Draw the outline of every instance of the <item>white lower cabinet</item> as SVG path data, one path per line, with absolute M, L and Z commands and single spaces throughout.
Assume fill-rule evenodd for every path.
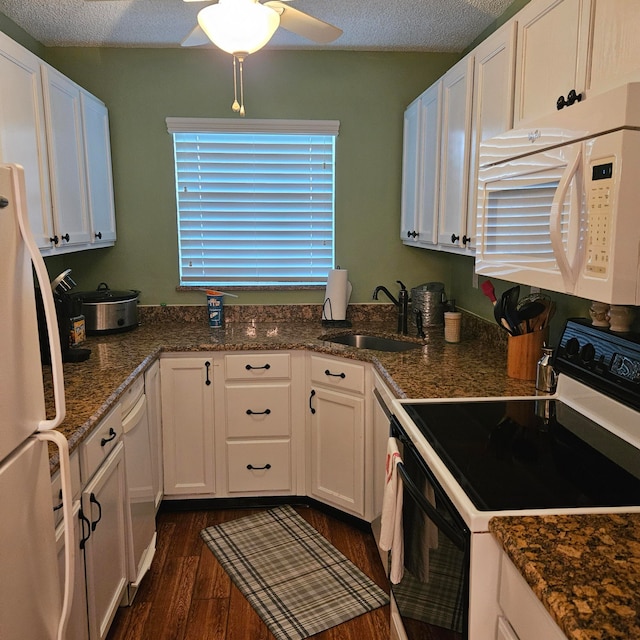
M 516 567 L 503 550 L 500 554 L 500 576 L 498 602 L 503 615 L 498 615 L 496 635 L 496 640 L 539 640 L 543 638 L 547 640 L 567 640 L 566 636 L 555 622 L 544 606 L 534 593 Z
M 309 398 L 309 431 L 307 445 L 307 474 L 309 495 L 321 501 L 360 517 L 365 517 L 365 483 L 366 403 L 364 394 L 367 371 L 365 365 L 341 359 L 310 355 L 311 383 Z
M 162 357 L 161 364 L 162 425 L 164 480 L 164 496 L 213 495 L 215 491 L 214 412 L 214 388 L 213 357 L 209 354 L 192 357 Z
M 299 383 L 304 374 L 304 354 L 299 352 L 248 352 L 223 355 L 224 379 L 223 397 L 218 405 L 221 411 L 220 422 L 224 427 L 218 433 L 225 455 L 220 465 L 227 470 L 223 479 L 228 495 L 282 495 L 295 494 L 298 487 L 297 478 L 298 447 L 302 439 L 303 417 L 301 403 L 302 388 Z
M 84 554 L 78 542 L 82 539 L 81 521 L 79 516 L 80 508 L 80 501 L 76 500 L 73 507 L 73 520 L 75 547 L 73 590 L 73 599 L 67 627 L 67 638 L 73 638 L 73 640 L 87 640 L 89 636 L 85 572 Z M 56 535 L 59 573 L 61 584 L 61 594 L 64 587 L 65 565 L 65 525 L 62 521 L 56 529 Z
M 82 541 L 85 557 L 87 603 L 88 607 L 90 640 L 103 640 L 106 636 L 114 616 L 126 590 L 129 577 L 127 551 L 129 522 L 124 453 L 124 445 L 120 441 L 83 490 L 81 501 L 83 518 L 90 531 L 84 531 Z

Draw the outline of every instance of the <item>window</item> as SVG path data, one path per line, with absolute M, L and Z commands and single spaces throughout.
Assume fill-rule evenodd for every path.
M 334 157 L 338 123 L 334 121 L 305 121 L 166 118 L 168 130 L 173 135 L 175 155 L 180 284 L 184 286 L 239 286 L 300 287 L 325 285 L 329 270 L 334 267 Z

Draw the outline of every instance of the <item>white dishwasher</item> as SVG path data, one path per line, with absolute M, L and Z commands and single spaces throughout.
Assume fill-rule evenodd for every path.
M 130 583 L 123 604 L 131 605 L 141 581 L 148 570 L 155 553 L 156 541 L 155 510 L 155 500 L 152 471 L 150 438 L 146 398 L 144 391 L 144 376 L 140 376 L 127 391 L 121 401 L 123 417 L 123 435 L 125 450 L 127 484 L 131 517 L 129 576 Z

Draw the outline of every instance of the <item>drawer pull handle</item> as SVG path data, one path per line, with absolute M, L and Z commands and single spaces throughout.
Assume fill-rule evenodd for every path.
M 342 379 L 346 378 L 346 374 L 344 372 L 338 373 L 333 373 L 329 370 L 328 369 L 324 371 L 325 375 L 334 377 L 338 377 Z
M 94 493 L 90 493 L 90 503 L 97 505 L 98 509 L 98 516 L 97 520 L 91 522 L 91 531 L 95 531 L 96 528 L 102 517 L 102 506 L 96 498 Z
M 316 409 L 312 407 L 312 400 L 313 398 L 316 394 L 315 390 L 311 390 L 310 396 L 309 399 L 309 407 L 311 414 L 315 414 L 316 413 Z
M 259 412 L 251 410 L 252 409 L 247 409 L 246 412 L 247 415 L 270 415 L 271 411 L 271 410 L 267 408 L 263 411 Z
M 108 443 L 115 439 L 117 435 L 116 431 L 115 431 L 112 426 L 109 430 L 109 436 L 111 437 L 106 438 L 102 438 L 100 442 L 101 446 L 103 447 Z
M 206 378 L 205 383 L 207 386 L 211 385 L 211 382 L 209 374 L 210 370 L 211 363 L 208 361 L 205 362 L 206 372 Z
M 89 521 L 86 517 L 80 508 L 78 515 L 81 522 L 82 528 L 82 537 L 79 543 L 80 549 L 84 549 L 87 541 L 90 537 L 91 533 L 91 526 Z M 86 536 L 84 535 L 85 527 L 85 523 L 88 531 Z
M 268 470 L 272 467 L 271 466 L 268 462 L 266 465 L 259 467 L 254 466 L 250 464 L 248 464 L 246 468 L 249 470 Z
M 253 366 L 249 364 L 245 365 L 245 369 L 249 371 L 252 370 L 258 370 L 262 369 L 269 370 L 270 368 L 270 364 L 266 363 L 268 364 L 266 364 L 262 366 Z

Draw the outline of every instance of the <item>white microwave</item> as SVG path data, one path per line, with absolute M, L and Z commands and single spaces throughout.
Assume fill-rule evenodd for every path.
M 553 116 L 526 131 L 512 130 L 482 144 L 478 185 L 478 222 L 476 246 L 476 273 L 611 304 L 640 305 L 640 83 L 622 87 Z

